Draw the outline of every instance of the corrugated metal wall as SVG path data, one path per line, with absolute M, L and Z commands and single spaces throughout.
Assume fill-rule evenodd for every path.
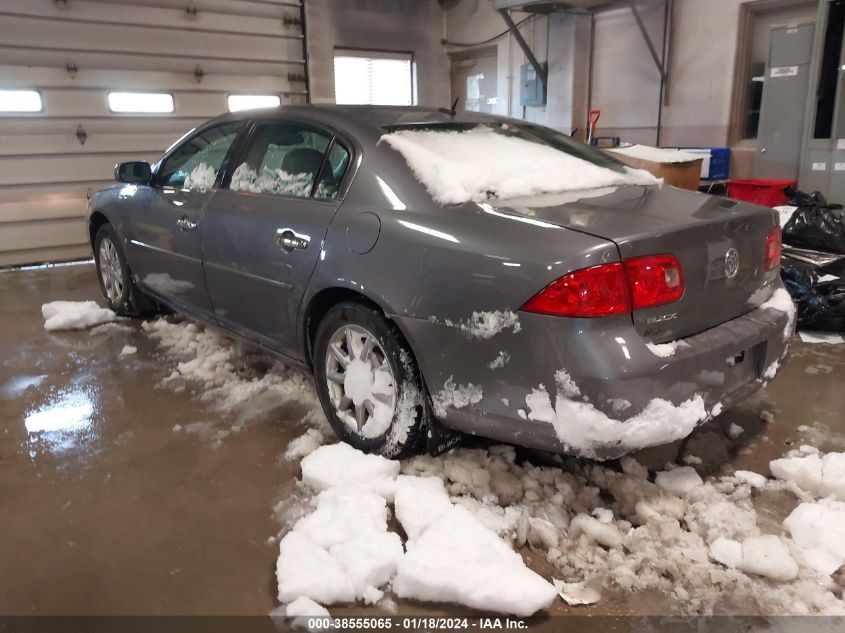
M 202 121 L 226 111 L 228 94 L 255 93 L 280 95 L 283 104 L 306 102 L 306 76 L 301 3 L 293 1 L 269 0 L 1 0 L 0 5 L 0 89 L 34 89 L 41 93 L 45 107 L 40 114 L 0 114 L 0 266 L 78 258 L 90 254 L 83 220 L 89 194 L 111 182 L 114 163 L 124 160 L 153 160 L 179 136 Z M 108 91 L 166 91 L 174 96 L 175 111 L 165 115 L 112 114 L 107 106 Z M 77 137 L 78 130 L 87 135 L 82 144 Z

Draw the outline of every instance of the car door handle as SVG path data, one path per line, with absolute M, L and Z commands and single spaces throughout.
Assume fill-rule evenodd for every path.
M 196 229 L 198 225 L 198 222 L 187 216 L 183 215 L 176 223 L 178 227 L 181 231 L 190 231 Z
M 302 250 L 306 249 L 309 243 L 309 238 L 306 236 L 296 234 L 295 232 L 289 229 L 285 229 L 277 233 L 277 244 L 286 252 L 291 252 L 297 249 Z

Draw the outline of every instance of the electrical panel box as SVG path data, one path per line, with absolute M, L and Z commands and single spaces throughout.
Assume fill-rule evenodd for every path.
M 534 68 L 531 64 L 524 64 L 520 66 L 520 80 L 521 84 L 520 95 L 520 105 L 527 106 L 541 106 L 546 104 L 546 91 L 542 80 L 537 74 Z M 547 65 L 544 61 L 542 65 L 544 72 L 547 72 Z

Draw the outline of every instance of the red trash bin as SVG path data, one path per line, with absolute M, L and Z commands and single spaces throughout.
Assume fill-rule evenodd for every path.
M 762 179 L 750 179 L 746 180 L 728 180 L 728 197 L 734 199 L 770 207 L 782 205 L 788 201 L 783 189 L 790 186 L 795 187 L 798 182 L 790 180 Z

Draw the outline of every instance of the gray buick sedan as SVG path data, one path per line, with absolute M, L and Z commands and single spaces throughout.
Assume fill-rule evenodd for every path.
M 794 332 L 794 308 L 779 279 L 780 227 L 771 209 L 670 187 L 558 132 L 519 120 L 434 109 L 360 106 L 293 106 L 223 115 L 187 133 L 153 165 L 133 161 L 116 166 L 117 184 L 92 196 L 87 221 L 102 290 L 110 308 L 123 315 L 141 315 L 164 306 L 219 327 L 313 373 L 321 404 L 338 437 L 365 451 L 398 458 L 427 445 L 431 452 L 449 447 L 459 431 L 531 447 L 603 459 L 682 438 L 700 424 L 764 386 L 776 374 Z

